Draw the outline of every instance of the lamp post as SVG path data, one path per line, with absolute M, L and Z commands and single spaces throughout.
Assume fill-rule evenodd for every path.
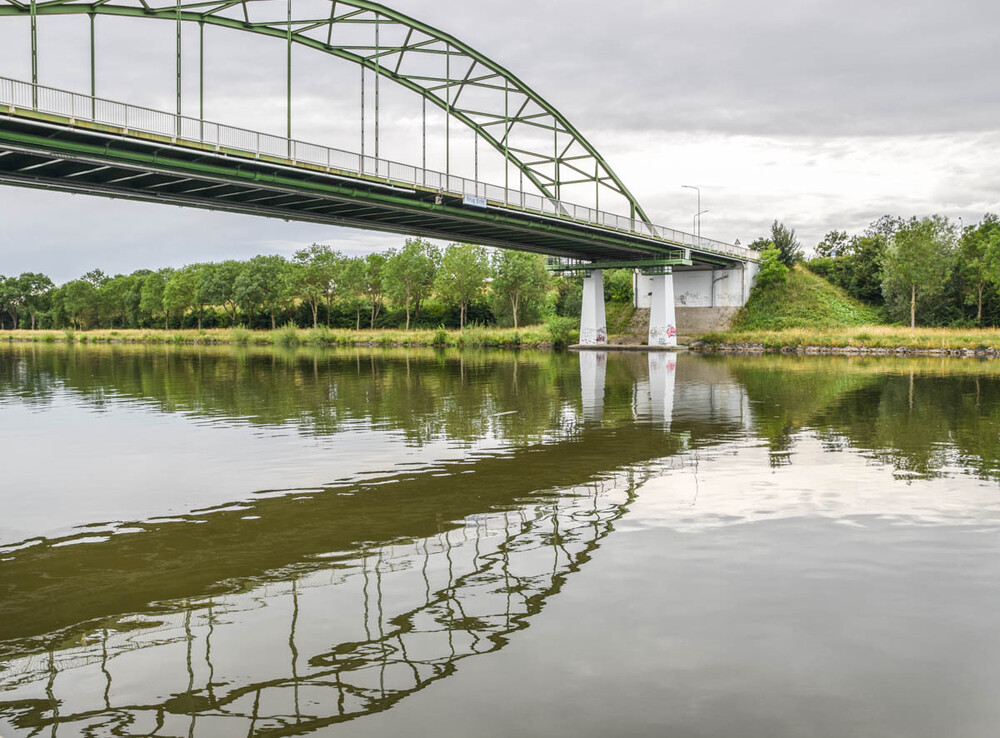
M 701 215 L 710 212 L 706 209 L 704 210 L 700 210 L 693 218 L 693 231 L 695 228 L 695 223 L 697 223 L 696 236 L 700 242 L 700 231 Z
M 695 216 L 695 220 L 697 224 L 696 235 L 700 241 L 700 216 L 704 211 L 701 210 L 700 197 L 700 188 L 696 186 L 682 185 L 682 188 L 691 189 L 695 190 L 697 193 L 697 211 Z

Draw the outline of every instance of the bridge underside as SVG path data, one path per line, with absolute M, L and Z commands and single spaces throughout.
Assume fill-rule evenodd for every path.
M 650 239 L 580 223 L 499 208 L 466 205 L 460 197 L 427 189 L 394 187 L 361 179 L 209 150 L 196 149 L 159 140 L 128 137 L 36 119 L 0 114 L 0 183 L 28 187 L 194 207 L 488 245 L 588 261 L 690 263 L 682 250 Z M 723 256 L 694 254 L 694 260 L 722 264 L 730 262 Z

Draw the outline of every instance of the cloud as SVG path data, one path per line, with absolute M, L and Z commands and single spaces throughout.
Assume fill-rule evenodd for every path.
M 501 7 L 456 0 L 394 0 L 392 6 L 451 33 L 515 72 L 557 107 L 599 148 L 657 222 L 689 229 L 695 204 L 682 183 L 702 186 L 705 236 L 745 242 L 766 231 L 775 216 L 789 222 L 809 245 L 833 227 L 856 231 L 883 213 L 914 214 L 940 212 L 970 221 L 1000 207 L 1000 192 L 990 165 L 1000 154 L 1000 98 L 992 93 L 1000 58 L 1000 4 L 970 0 L 958 6 L 927 0 L 885 2 L 772 0 L 682 2 L 678 1 L 509 0 Z M 399 243 L 400 237 L 194 210 L 6 188 L 1 190 L 0 271 L 42 270 L 67 280 L 97 265 L 109 272 L 293 250 L 318 240 L 357 254 Z M 219 121 L 282 133 L 284 128 L 283 51 L 279 42 L 211 28 L 206 33 L 206 114 Z M 173 24 L 98 18 L 98 94 L 167 109 L 174 107 Z M 361 140 L 358 68 L 297 49 L 293 115 L 296 137 L 357 151 Z M 40 69 L 43 84 L 87 88 L 87 18 L 42 18 Z M 416 164 L 421 159 L 418 101 L 412 94 L 382 83 L 383 156 Z M 0 19 L 0 76 L 27 77 L 27 25 L 20 19 Z M 184 105 L 187 113 L 197 113 L 197 32 L 185 30 Z M 431 111 L 428 166 L 443 168 L 442 117 Z M 454 167 L 471 170 L 472 137 L 453 145 Z M 502 182 L 502 171 L 484 155 L 484 178 Z

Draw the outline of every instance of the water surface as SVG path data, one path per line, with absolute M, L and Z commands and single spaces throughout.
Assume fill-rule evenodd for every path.
M 1000 639 L 996 632 L 1000 568 L 1000 364 L 946 359 L 740 357 L 353 350 L 331 351 L 174 347 L 3 345 L 0 349 L 0 735 L 187 736 L 306 735 L 785 736 L 993 736 L 1000 721 Z

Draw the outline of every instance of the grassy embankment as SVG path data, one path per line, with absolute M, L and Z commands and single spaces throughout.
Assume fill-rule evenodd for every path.
M 0 340 L 43 342 L 106 343 L 193 344 L 353 346 L 434 346 L 467 347 L 536 347 L 552 345 L 552 331 L 545 325 L 533 325 L 517 329 L 469 327 L 464 330 L 369 330 L 329 329 L 322 327 L 315 329 L 301 329 L 288 326 L 271 331 L 251 331 L 241 327 L 222 329 L 190 330 L 158 330 L 154 329 L 73 331 L 69 330 L 21 330 L 0 332 Z
M 908 351 L 933 352 L 966 350 L 1000 352 L 1000 329 L 911 328 L 884 324 L 877 310 L 853 300 L 839 288 L 800 266 L 792 269 L 786 282 L 755 291 L 729 331 L 708 333 L 700 339 L 707 348 L 762 348 L 766 350 L 802 350 L 808 348 L 846 350 L 853 349 L 887 351 L 900 349 Z

